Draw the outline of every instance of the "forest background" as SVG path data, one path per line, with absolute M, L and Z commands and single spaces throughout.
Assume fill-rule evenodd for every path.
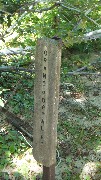
M 54 36 L 61 39 L 63 44 L 62 49 L 61 77 L 61 83 L 74 83 L 75 81 L 72 76 L 67 77 L 67 73 L 76 71 L 78 69 L 88 67 L 90 73 L 96 73 L 100 72 L 101 64 L 101 0 L 70 0 L 69 2 L 66 0 L 45 0 L 1 0 L 0 3 L 0 76 L 0 94 L 1 96 L 0 101 L 0 105 L 8 109 L 20 118 L 24 119 L 32 119 L 32 115 L 29 111 L 33 111 L 33 104 L 34 100 L 33 93 L 34 79 L 35 75 L 34 72 L 35 48 L 37 39 L 44 37 L 53 38 Z M 12 155 L 17 153 L 24 149 L 28 148 L 28 144 L 26 144 L 20 133 L 19 138 L 20 136 L 18 143 L 15 136 L 17 136 L 16 131 L 12 132 L 12 128 L 9 129 L 7 124 L 6 130 L 0 131 L 1 134 L 9 131 L 9 134 L 7 142 L 11 144 L 9 146 L 5 145 L 5 140 L 2 135 L 0 140 L 2 147 L 0 151 L 0 155 L 7 158 L 2 158 L 0 168 L 2 169 L 10 164 L 12 159 Z M 78 135 L 77 129 L 73 129 L 74 127 L 66 123 L 62 124 L 60 123 L 59 131 L 62 131 L 61 127 L 66 131 L 71 128 L 70 134 L 74 135 L 75 130 L 78 138 Z M 72 171 L 66 168 L 65 172 L 61 172 L 65 180 L 68 177 L 73 179 Z M 84 89 L 80 80 L 76 82 L 77 93 L 83 93 Z M 21 174 L 28 176 L 28 169 L 24 166 Z M 72 165 L 72 158 L 69 156 L 66 161 L 67 165 L 68 163 Z M 65 135 L 61 136 L 63 137 L 59 137 L 61 142 L 65 139 Z M 80 129 L 81 135 L 85 138 L 84 131 Z M 60 145 L 62 150 L 67 143 Z M 17 171 L 14 176 L 20 177 L 20 175 Z M 78 174 L 76 174 L 74 178 L 80 179 Z M 96 62 L 96 67 L 91 64 Z M 96 112 L 93 110 L 94 117 Z M 101 113 L 98 112 L 99 116 L 101 116 Z M 3 115 L 1 115 L 1 119 L 3 119 Z M 66 150 L 62 153 L 65 154 Z M 88 74 L 88 71 L 84 72 Z M 73 146 L 74 148 L 75 144 L 74 142 Z M 1 127 L 6 125 L 3 126 L 1 122 Z M 99 141 L 97 139 L 97 144 Z M 27 175 L 25 175 L 25 170 Z M 5 153 L 5 149 L 6 151 L 6 156 Z M 98 137 L 99 139 L 100 133 Z M 20 145 L 20 141 L 22 142 Z

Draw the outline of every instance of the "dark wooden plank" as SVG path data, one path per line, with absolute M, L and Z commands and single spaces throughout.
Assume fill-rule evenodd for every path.
M 49 167 L 43 166 L 43 180 L 55 180 L 55 164 Z
M 14 114 L 10 112 L 5 108 L 0 106 L 0 111 L 4 113 L 6 116 L 6 120 L 11 124 L 25 135 L 30 138 L 31 141 L 33 141 L 33 135 L 32 137 L 33 129 L 29 124 L 30 123 L 26 122 L 19 118 Z

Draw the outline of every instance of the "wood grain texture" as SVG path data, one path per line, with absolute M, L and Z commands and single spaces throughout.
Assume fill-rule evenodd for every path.
M 59 84 L 60 74 L 61 54 L 61 43 L 56 41 L 55 40 L 46 38 L 47 39 L 39 39 L 37 43 L 36 51 L 35 66 L 35 74 L 36 78 L 35 79 L 34 100 L 34 112 L 33 133 L 33 154 L 36 160 L 41 163 L 45 166 L 48 167 L 56 163 L 56 154 L 57 134 L 57 129 L 58 113 L 59 93 Z

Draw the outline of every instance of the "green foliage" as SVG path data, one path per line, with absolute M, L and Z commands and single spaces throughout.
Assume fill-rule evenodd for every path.
M 33 92 L 34 88 L 34 75 L 29 74 L 28 76 L 24 76 L 19 84 L 18 84 L 16 92 L 8 102 L 8 105 L 13 108 L 13 113 L 23 115 L 25 114 L 25 117 L 30 119 L 32 115 L 31 115 L 30 111 L 33 111 L 34 103 L 34 99 L 33 95 L 30 94 Z M 16 83 L 20 80 L 18 79 L 22 77 L 21 76 L 19 75 L 14 76 L 12 73 L 3 73 L 2 76 L 2 87 L 6 88 L 7 87 L 11 89 L 11 84 L 15 86 L 16 86 Z M 12 90 L 12 93 L 14 89 L 13 89 L 10 91 L 2 91 L 2 96 L 5 100 L 9 98 L 9 95 L 13 95 L 11 93 Z M 6 78 L 7 76 L 7 80 Z
M 4 10 L 12 14 L 7 14 L 7 18 L 6 19 L 5 14 L 2 10 L 1 13 L 1 19 L 2 23 L 4 23 L 5 27 L 10 25 L 16 21 L 18 25 L 14 27 L 15 31 L 20 35 L 17 38 L 17 42 L 16 42 L 12 40 L 13 44 L 19 45 L 17 43 L 18 41 L 20 45 L 24 46 L 31 45 L 35 45 L 35 42 L 37 38 L 45 36 L 49 37 L 53 37 L 55 35 L 59 36 L 67 47 L 73 46 L 74 42 L 81 43 L 81 38 L 78 38 L 78 36 L 82 36 L 83 34 L 100 28 L 100 14 L 101 16 L 100 8 L 100 4 L 99 0 L 85 1 L 84 0 L 80 1 L 74 1 L 70 0 L 69 4 L 67 0 L 58 2 L 58 4 L 54 6 L 54 3 L 58 1 L 50 1 L 35 3 L 34 5 L 33 1 L 20 0 L 20 1 L 13 0 L 7 1 L 9 0 L 2 1 L 2 5 L 3 4 L 5 9 Z M 48 8 L 53 6 L 49 11 Z M 4 22 L 3 20 L 2 22 L 2 18 L 6 21 Z M 22 14 L 26 11 L 25 15 Z M 22 15 L 23 17 L 21 18 Z
M 0 169 L 2 169 L 7 166 L 7 165 L 12 163 L 13 157 L 15 155 L 19 153 L 19 154 L 24 152 L 27 148 L 26 142 L 24 140 L 22 136 L 18 134 L 18 132 L 12 129 L 6 129 L 5 131 L 1 132 L 0 133 L 0 157 L 2 157 L 0 163 Z
M 14 172 L 14 178 L 18 180 L 24 180 L 24 177 L 18 172 Z
M 67 0 L 60 1 L 60 5 L 56 6 L 50 10 L 47 9 L 52 6 L 58 1 L 45 1 L 34 4 L 33 0 L 19 0 L 21 1 L 13 0 L 5 0 L 0 3 L 0 23 L 3 25 L 0 32 L 0 39 L 5 38 L 5 43 L 1 44 L 1 49 L 3 46 L 12 47 L 16 47 L 20 46 L 24 48 L 27 46 L 35 46 L 37 38 L 46 36 L 50 38 L 56 35 L 60 37 L 63 41 L 63 52 L 61 74 L 61 82 L 71 82 L 75 85 L 79 92 L 84 90 L 79 76 L 72 77 L 68 77 L 67 74 L 70 71 L 74 71 L 79 68 L 85 66 L 89 63 L 89 52 L 94 51 L 100 51 L 101 45 L 101 40 L 93 40 L 89 42 L 81 42 L 81 39 L 77 36 L 82 36 L 86 33 L 100 28 L 99 24 L 101 20 L 100 18 L 101 14 L 100 5 L 100 0 L 83 1 L 85 0 L 76 0 L 78 1 L 70 0 L 68 4 Z M 33 94 L 35 74 L 27 73 L 23 76 L 24 72 L 2 72 L 0 79 L 0 94 L 3 99 L 8 100 L 8 105 L 12 108 L 14 113 L 27 119 L 27 121 L 32 118 L 31 112 L 33 112 L 34 100 Z M 70 139 L 70 144 L 72 148 L 70 153 L 75 155 L 75 157 L 82 156 L 82 151 L 78 152 L 78 147 L 90 148 L 94 147 L 96 149 L 101 142 L 100 133 L 100 127 L 95 128 L 90 131 L 89 127 L 84 129 L 77 123 L 82 120 L 79 119 L 75 122 L 69 121 L 69 122 L 65 119 L 59 122 L 58 132 L 59 133 L 59 140 L 68 144 L 67 139 L 69 133 Z M 14 155 L 24 152 L 28 148 L 21 135 L 19 137 L 17 132 L 13 130 L 2 132 L 0 138 L 0 155 L 2 159 L 0 163 L 0 169 L 12 163 L 12 159 Z M 31 56 L 29 53 L 25 55 L 19 55 L 12 57 L 1 57 L 0 65 L 14 66 L 28 68 L 28 67 L 32 61 L 34 54 L 35 53 L 31 52 Z M 64 180 L 71 179 L 78 180 L 80 175 L 76 174 L 72 175 L 72 168 L 73 161 L 72 157 L 67 155 L 67 151 L 62 148 L 62 155 L 65 155 L 66 164 L 68 166 L 62 175 Z M 19 80 L 21 80 L 17 87 L 16 91 L 10 100 L 8 95 L 13 94 L 15 87 Z M 91 118 L 95 117 L 97 112 L 94 109 L 90 111 Z M 26 177 L 28 173 L 27 166 L 23 165 L 22 171 L 25 172 Z M 15 172 L 15 178 L 19 179 L 24 178 L 17 172 Z M 7 31 L 9 26 L 16 24 L 10 31 L 11 32 Z M 14 33 L 17 34 L 15 38 L 13 37 Z M 9 35 L 13 36 L 8 40 Z M 96 70 L 91 67 L 91 71 Z M 32 9 L 31 9 L 30 5 L 33 5 Z M 99 118 L 101 114 L 99 111 Z
M 0 172 L 0 179 L 10 180 L 9 179 L 9 174 L 6 172 Z

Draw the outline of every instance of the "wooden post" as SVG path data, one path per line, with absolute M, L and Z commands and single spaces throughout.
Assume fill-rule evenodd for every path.
M 54 180 L 55 178 L 55 171 L 56 155 L 57 135 L 57 129 L 58 113 L 59 93 L 59 84 L 60 74 L 61 54 L 61 41 L 57 41 L 53 39 L 43 38 L 42 39 L 38 39 L 36 48 L 35 67 L 35 77 L 34 98 L 34 112 L 33 133 L 33 154 L 35 159 L 39 162 L 43 164 L 43 179 L 46 180 Z

